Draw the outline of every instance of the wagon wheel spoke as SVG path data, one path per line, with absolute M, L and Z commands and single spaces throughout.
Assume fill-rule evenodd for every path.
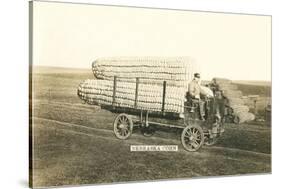
M 201 135 L 198 133 L 196 133 L 195 138 L 195 140 L 201 140 Z
M 189 143 L 189 144 L 192 149 L 195 149 L 199 146 L 193 141 Z
M 197 147 L 197 145 L 193 142 L 190 143 L 191 148 L 196 149 Z
M 195 148 L 193 144 L 194 143 L 191 143 L 189 144 L 191 149 L 194 149 Z
M 128 122 L 126 121 L 124 121 L 123 124 L 127 126 L 128 126 Z
M 122 134 L 122 130 L 120 129 L 119 128 L 118 132 L 121 136 Z
M 189 137 L 185 136 L 184 141 L 187 143 L 191 142 L 190 141 Z
M 129 131 L 125 128 L 123 128 L 122 131 L 123 131 L 123 135 L 125 136 L 129 133 L 126 132 Z
M 121 119 L 118 119 L 118 123 L 116 124 L 121 123 L 122 123 Z
M 186 131 L 188 132 L 184 133 L 186 134 L 184 135 L 191 136 L 191 133 L 190 129 Z
M 123 122 L 123 116 L 120 116 L 119 118 L 120 122 Z
M 123 136 L 123 132 L 121 128 L 119 131 L 120 136 Z
M 123 130 L 124 135 L 125 137 L 128 133 L 127 134 L 126 130 Z
M 127 120 L 128 120 L 126 116 L 122 116 L 122 120 L 123 122 L 127 122 Z
M 127 135 L 129 132 L 129 130 L 127 129 L 124 130 L 125 135 Z
M 124 121 L 125 123 L 126 117 L 123 116 L 122 119 L 123 123 Z
M 128 118 L 126 116 L 124 120 L 126 122 L 128 122 Z
M 196 144 L 196 147 L 200 145 L 199 144 L 195 139 L 194 143 Z
M 189 141 L 189 137 L 191 136 L 185 136 L 183 137 L 188 140 L 185 141 Z
M 127 132 L 126 134 L 126 130 L 123 129 L 122 132 L 123 132 L 123 136 L 126 136 Z
M 193 134 L 196 134 L 197 131 L 199 131 L 194 128 L 193 130 Z

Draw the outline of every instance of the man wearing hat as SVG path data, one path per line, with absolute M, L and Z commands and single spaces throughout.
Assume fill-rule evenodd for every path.
M 205 117 L 204 106 L 204 100 L 203 102 L 200 98 L 200 75 L 199 73 L 195 73 L 194 75 L 194 79 L 189 83 L 188 90 L 189 94 L 192 99 L 195 99 L 199 101 L 200 115 L 201 119 L 204 120 L 205 120 L 204 115 Z

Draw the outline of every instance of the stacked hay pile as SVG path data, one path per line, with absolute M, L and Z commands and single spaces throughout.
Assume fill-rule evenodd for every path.
M 220 90 L 223 92 L 223 96 L 227 99 L 227 105 L 231 111 L 230 114 L 234 116 L 234 122 L 237 123 L 241 123 L 254 120 L 255 119 L 255 115 L 249 112 L 249 107 L 245 105 L 244 101 L 242 97 L 243 96 L 241 91 L 236 88 L 238 87 L 234 84 L 232 84 L 231 80 L 226 79 L 222 78 L 215 78 L 214 77 L 213 82 L 218 88 Z
M 98 79 L 94 80 L 87 80 L 80 84 L 78 90 L 78 96 L 87 102 L 100 105 L 112 105 L 120 107 L 129 108 L 141 109 L 159 112 L 162 111 L 163 95 L 163 82 L 166 81 L 165 106 L 164 112 L 180 113 L 184 113 L 184 101 L 189 81 L 191 80 L 195 71 L 193 62 L 188 58 L 168 58 L 146 57 L 142 58 L 134 57 L 122 57 L 118 58 L 105 58 L 96 60 L 92 65 L 93 74 Z M 116 76 L 117 81 L 114 102 L 113 101 L 113 96 L 114 76 Z M 139 78 L 137 101 L 136 100 L 136 78 Z

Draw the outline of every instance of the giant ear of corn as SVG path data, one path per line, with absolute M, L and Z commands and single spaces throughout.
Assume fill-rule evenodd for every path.
M 136 83 L 120 81 L 116 82 L 115 102 L 114 106 L 125 108 L 133 108 L 142 110 L 146 110 L 159 112 L 162 111 L 163 90 L 163 86 L 159 85 L 154 85 L 146 83 L 143 83 L 141 79 L 138 86 L 137 105 L 135 104 L 136 90 Z M 78 90 L 78 96 L 83 100 L 89 103 L 100 105 L 113 105 L 113 94 L 114 82 L 107 80 L 86 80 L 79 85 Z M 184 106 L 185 88 L 173 86 L 166 84 L 165 103 L 165 112 L 178 113 L 184 113 Z
M 152 84 L 162 84 L 165 79 L 168 85 L 179 86 L 183 86 L 187 88 L 188 82 L 192 80 L 194 72 L 197 70 L 196 65 L 192 59 L 188 57 L 113 57 L 111 58 L 102 58 L 98 59 L 92 63 L 92 69 L 94 76 L 98 79 L 108 80 L 112 81 L 115 75 L 116 77 L 117 75 L 118 81 L 135 82 L 135 78 L 137 77 L 141 79 L 143 83 Z

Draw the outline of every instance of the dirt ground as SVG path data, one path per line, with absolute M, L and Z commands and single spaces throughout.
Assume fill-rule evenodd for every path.
M 33 122 L 32 126 L 33 132 L 33 145 L 34 149 L 33 158 L 33 183 L 34 187 L 47 186 L 88 184 L 133 181 L 137 181 L 195 177 L 267 173 L 271 173 L 271 127 L 265 123 L 236 125 L 227 123 L 224 134 L 216 145 L 211 147 L 204 146 L 197 152 L 188 152 L 183 149 L 180 140 L 180 133 L 170 130 L 159 129 L 153 137 L 145 137 L 137 129 L 128 140 L 120 140 L 115 137 L 113 132 L 112 123 L 116 115 L 106 110 L 101 109 L 97 106 L 83 104 L 77 96 L 77 86 L 82 80 L 93 77 L 91 72 L 75 72 L 71 70 L 62 72 L 58 69 L 57 72 L 44 70 L 44 72 L 35 73 L 33 79 L 34 83 L 33 98 Z M 180 151 L 174 152 L 130 152 L 130 146 L 138 144 L 153 145 L 178 145 Z

